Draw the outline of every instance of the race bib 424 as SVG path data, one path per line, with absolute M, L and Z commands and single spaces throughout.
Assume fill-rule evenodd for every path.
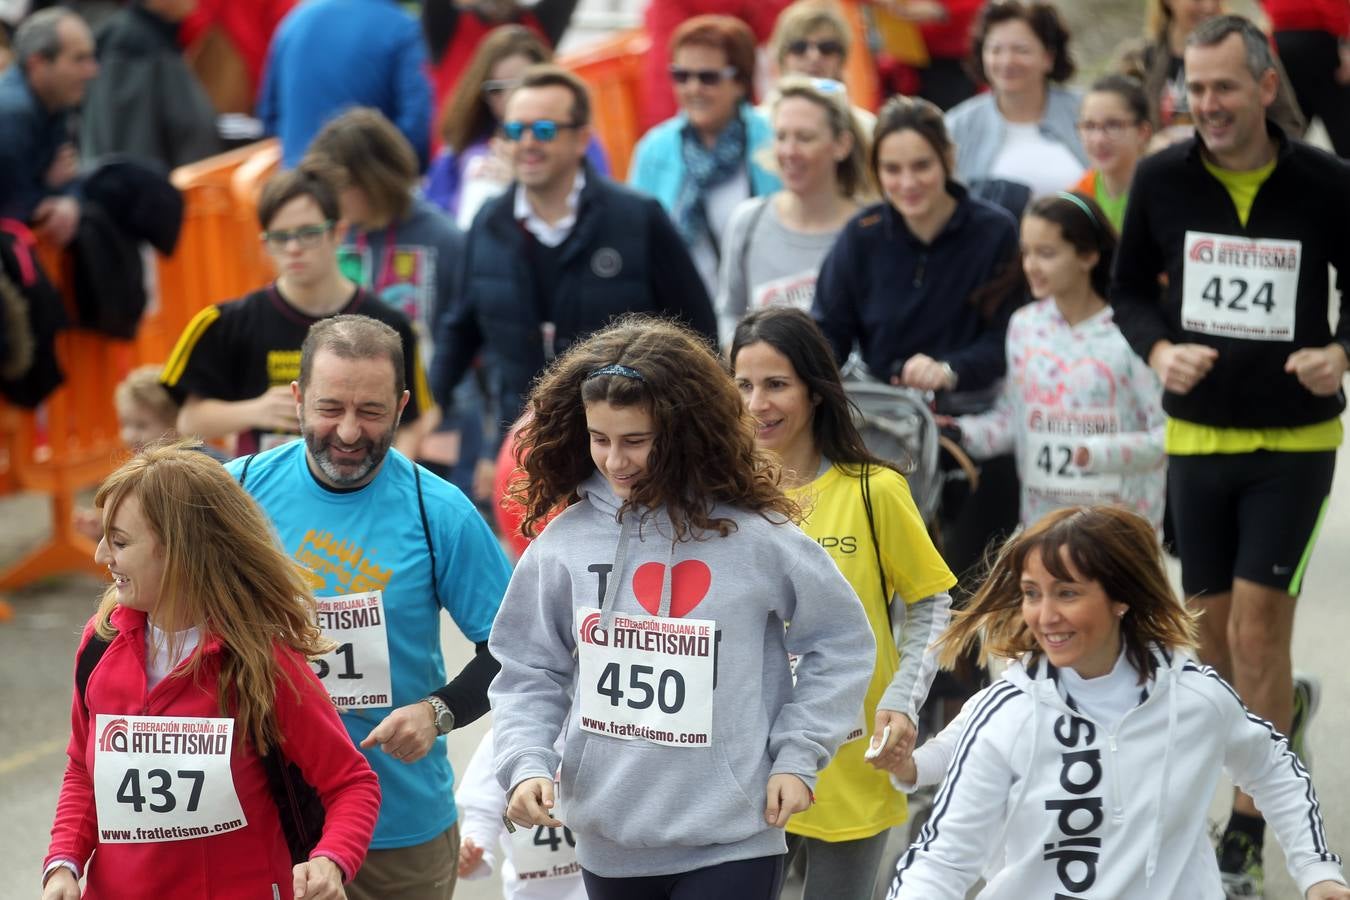
M 1186 232 L 1182 293 L 1182 326 L 1195 333 L 1241 339 L 1269 341 L 1293 341 L 1295 332 L 1297 292 L 1301 262 L 1301 242 L 1190 231 Z

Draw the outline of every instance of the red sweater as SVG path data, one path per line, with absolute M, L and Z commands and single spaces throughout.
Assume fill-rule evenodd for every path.
M 1350 38 L 1350 0 L 1262 0 L 1262 5 L 1271 22 L 1273 31 L 1316 30 L 1326 31 L 1340 38 Z
M 232 779 L 248 826 L 238 830 L 202 838 L 158 843 L 99 843 L 93 783 L 96 737 L 90 724 L 98 714 L 218 717 L 216 691 L 222 648 L 218 639 L 205 637 L 197 652 L 207 654 L 198 679 L 170 677 L 146 692 L 145 614 L 118 606 L 111 619 L 118 632 L 90 675 L 85 696 L 88 708 L 76 692 L 72 705 L 72 737 L 45 866 L 58 859 L 89 860 L 84 900 L 139 900 L 150 897 L 186 897 L 228 900 L 271 897 L 274 883 L 284 897 L 291 897 L 292 864 L 265 771 L 251 744 L 242 743 L 238 731 L 231 759 Z M 300 691 L 299 699 L 284 677 L 278 679 L 274 712 L 284 738 L 283 751 L 320 795 L 326 812 L 324 831 L 312 855 L 330 857 L 350 880 L 363 862 L 378 814 L 380 795 L 377 778 L 360 752 L 354 747 L 323 687 L 299 653 L 278 646 L 274 654 L 279 666 Z M 86 625 L 80 648 L 90 640 L 93 621 Z

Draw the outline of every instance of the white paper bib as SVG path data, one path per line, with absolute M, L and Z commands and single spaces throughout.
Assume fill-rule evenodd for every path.
M 1046 497 L 1056 504 L 1071 505 L 1119 502 L 1122 485 L 1122 475 L 1089 473 L 1073 463 L 1073 456 L 1085 436 L 1119 433 L 1118 417 L 1112 408 L 1090 408 L 1068 409 L 1056 406 L 1032 405 L 1027 409 L 1026 444 L 1022 480 L 1028 490 Z
M 1182 295 L 1182 327 L 1197 333 L 1241 339 L 1269 341 L 1293 341 L 1295 332 L 1297 292 L 1301 262 L 1301 241 L 1265 239 L 1202 232 L 1188 231 L 1185 238 Z
M 629 740 L 643 740 L 675 747 L 706 747 L 711 745 L 714 660 L 716 637 L 715 620 L 684 618 L 663 618 L 639 614 L 616 613 L 609 630 L 602 629 L 600 609 L 582 606 L 575 613 L 579 661 L 580 727 L 586 731 Z
M 313 662 L 317 674 L 336 706 L 342 709 L 380 708 L 392 706 L 392 689 L 386 620 L 381 590 L 317 599 L 318 609 L 317 624 L 326 636 L 339 644 L 333 652 Z
M 760 284 L 754 288 L 752 304 L 754 308 L 773 307 L 788 307 L 810 312 L 814 297 L 818 270 L 813 268 L 805 271 L 771 280 Z
M 233 718 L 96 715 L 95 720 L 96 747 L 93 779 L 100 843 L 146 843 L 195 839 L 240 829 L 247 825 L 234 785 L 230 763 L 233 746 Z
M 571 876 L 579 876 L 581 869 L 576 857 L 576 839 L 568 827 L 536 826 L 532 828 L 519 827 L 509 835 L 509 848 L 512 864 L 520 881 L 548 880 Z M 555 805 L 551 811 L 554 818 L 565 822 L 564 804 L 555 780 Z

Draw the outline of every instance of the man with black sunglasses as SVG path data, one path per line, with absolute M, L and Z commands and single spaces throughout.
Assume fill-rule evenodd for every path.
M 239 299 L 205 308 L 188 323 L 164 367 L 161 381 L 181 406 L 177 430 L 209 440 L 238 434 L 236 449 L 239 455 L 267 450 L 300 436 L 300 426 L 290 384 L 299 377 L 300 349 L 311 324 L 338 314 L 358 314 L 372 317 L 396 329 L 403 341 L 405 380 L 412 397 L 403 412 L 395 446 L 408 453 L 418 434 L 411 426 L 432 403 L 412 326 L 404 314 L 345 278 L 338 267 L 336 221 L 340 215 L 336 190 L 326 179 L 307 170 L 289 170 L 274 176 L 264 187 L 258 205 L 262 241 L 278 272 L 275 283 Z
M 483 206 L 468 233 L 461 290 L 438 328 L 432 383 L 436 397 L 447 408 L 454 388 L 481 350 L 497 393 L 499 422 L 506 429 L 519 417 L 531 381 L 555 355 L 624 312 L 639 312 L 678 318 L 715 341 L 716 325 L 711 301 L 680 237 L 659 203 L 597 174 L 584 157 L 590 134 L 590 99 L 585 85 L 573 74 L 549 64 L 529 68 L 507 102 L 500 137 L 508 143 L 516 180 L 506 192 Z M 487 444 L 474 484 L 485 488 L 491 484 L 498 441 Z

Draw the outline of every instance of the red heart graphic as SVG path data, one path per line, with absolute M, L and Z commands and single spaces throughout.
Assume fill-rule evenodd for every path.
M 671 575 L 671 603 L 670 616 L 683 617 L 699 605 L 708 593 L 711 581 L 711 572 L 706 564 L 698 560 L 686 560 L 674 565 Z M 648 562 L 638 567 L 632 579 L 633 591 L 640 605 L 652 615 L 658 615 L 665 564 L 657 562 Z

